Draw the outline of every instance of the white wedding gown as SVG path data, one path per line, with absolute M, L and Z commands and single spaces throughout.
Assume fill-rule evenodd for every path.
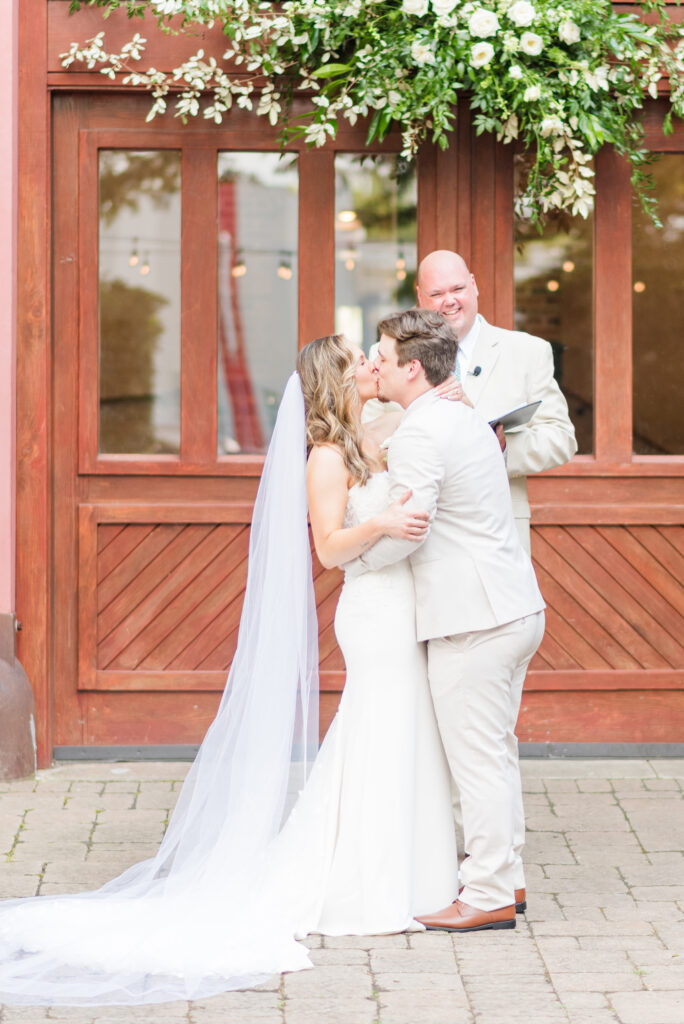
M 136 871 L 145 872 L 145 864 L 135 867 L 119 879 L 93 894 L 14 900 L 0 905 L 0 1002 L 81 1005 L 152 1002 L 174 998 L 197 998 L 257 983 L 273 973 L 311 967 L 306 948 L 295 940 L 313 931 L 331 935 L 389 933 L 419 927 L 413 918 L 448 904 L 457 894 L 457 861 L 448 772 L 429 694 L 424 649 L 415 640 L 413 581 L 406 560 L 379 571 L 346 576 L 336 613 L 335 628 L 348 673 L 339 709 L 318 754 L 309 778 L 283 828 L 248 868 L 230 872 L 230 847 L 218 846 L 192 874 L 172 873 L 167 882 L 136 891 Z M 344 525 L 353 525 L 387 507 L 388 479 L 384 472 L 351 489 Z

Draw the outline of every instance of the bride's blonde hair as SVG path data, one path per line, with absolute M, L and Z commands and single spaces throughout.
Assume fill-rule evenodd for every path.
M 343 336 L 337 334 L 315 339 L 308 344 L 298 353 L 297 364 L 306 410 L 306 433 L 308 446 L 331 444 L 339 449 L 345 465 L 355 482 L 365 484 L 369 477 L 369 467 L 362 450 L 362 435 L 359 416 L 360 402 L 355 377 L 355 359 Z

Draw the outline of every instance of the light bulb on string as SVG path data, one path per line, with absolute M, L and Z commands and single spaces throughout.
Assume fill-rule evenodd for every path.
M 287 281 L 292 278 L 293 273 L 290 261 L 286 257 L 282 257 L 277 270 L 278 277 Z
M 149 256 L 150 255 L 146 254 L 142 264 L 139 271 L 142 276 L 147 276 L 150 272 L 150 267 Z
M 231 275 L 235 278 L 243 277 L 247 271 L 246 265 L 244 259 L 239 252 L 236 257 L 236 261 L 231 269 Z

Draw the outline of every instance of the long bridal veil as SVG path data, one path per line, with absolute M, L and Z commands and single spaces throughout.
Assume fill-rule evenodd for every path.
M 294 940 L 292 922 L 271 912 L 261 882 L 268 860 L 268 847 L 280 830 L 289 794 L 302 788 L 318 745 L 317 629 L 307 522 L 304 405 L 298 375 L 291 375 L 284 393 L 255 505 L 250 540 L 248 578 L 236 652 L 220 707 L 186 780 L 158 855 L 134 866 L 97 891 L 73 895 L 12 900 L 0 904 L 0 1003 L 92 1005 L 156 1002 L 177 999 L 194 999 L 258 983 L 271 973 L 310 966 L 305 949 Z

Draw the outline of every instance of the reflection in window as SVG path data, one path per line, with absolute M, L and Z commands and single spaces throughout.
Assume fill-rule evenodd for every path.
M 633 227 L 633 382 L 634 452 L 641 454 L 684 454 L 684 362 L 682 355 L 684 336 L 684 307 L 682 301 L 682 280 L 684 276 L 684 153 L 664 154 L 652 167 L 659 215 L 664 227 L 658 230 L 641 210 L 634 210 Z
M 416 242 L 416 208 L 417 200 L 415 167 L 396 154 L 365 158 L 362 163 L 357 155 L 343 154 L 335 158 L 335 329 L 367 350 L 376 340 L 376 324 L 383 315 L 415 304 Z
M 296 157 L 289 155 L 281 159 L 277 153 L 221 152 L 218 158 L 219 217 L 218 432 L 218 455 L 263 452 L 268 444 L 285 384 L 293 369 L 297 350 L 298 169 Z
M 562 214 L 551 219 L 540 234 L 537 228 L 521 217 L 515 219 L 515 328 L 550 341 L 553 349 L 556 377 L 567 400 L 571 419 L 575 427 L 579 453 L 585 454 L 593 452 L 593 429 L 594 409 L 593 384 L 593 214 L 587 220 Z
M 99 156 L 99 451 L 103 453 L 178 453 L 180 446 L 180 186 L 181 164 L 179 151 L 144 151 L 102 150 Z

